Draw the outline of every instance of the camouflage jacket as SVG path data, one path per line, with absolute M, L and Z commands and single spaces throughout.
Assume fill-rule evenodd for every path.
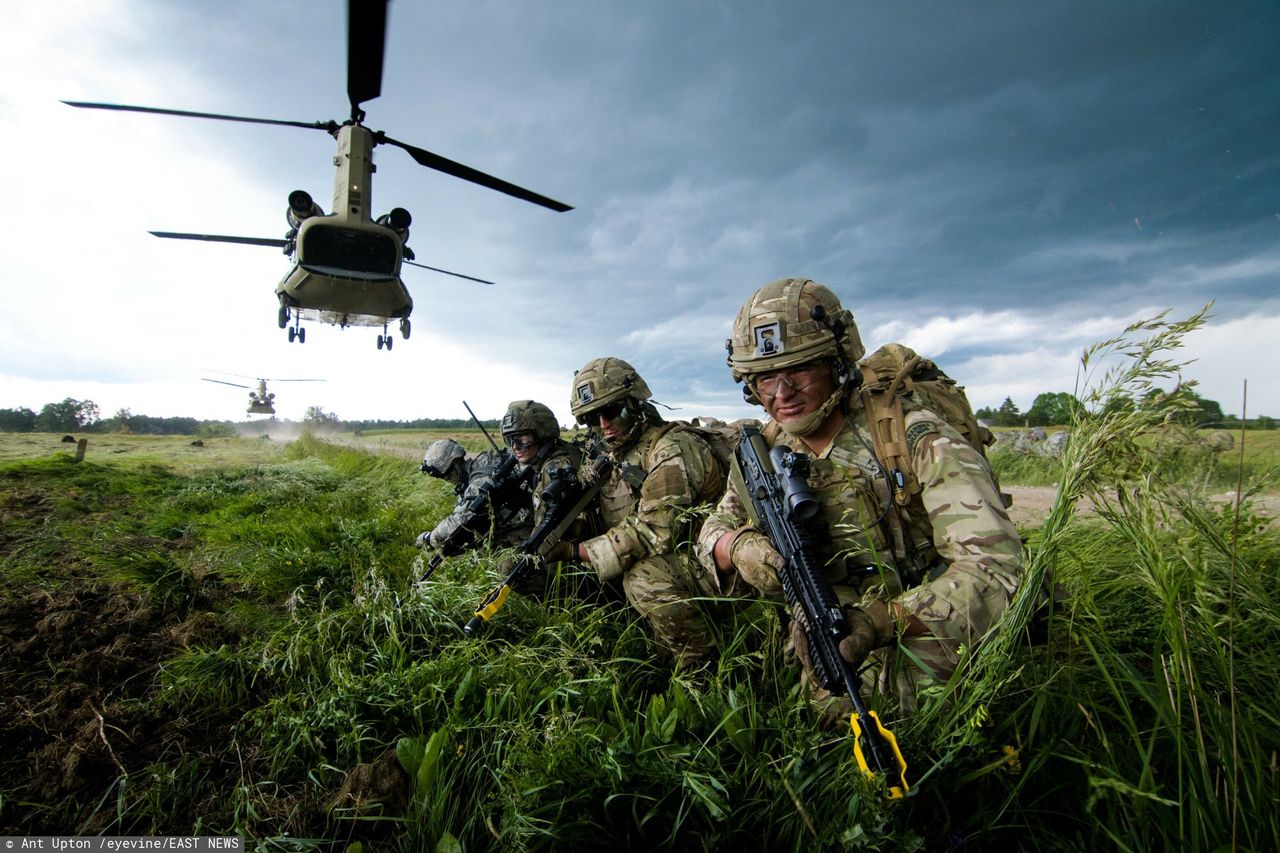
M 909 457 L 922 488 L 905 507 L 894 506 L 872 455 L 865 413 L 860 407 L 851 415 L 857 434 L 847 424 L 824 452 L 813 457 L 809 483 L 823 508 L 814 540 L 828 580 L 870 594 L 893 597 L 928 624 L 965 618 L 974 589 L 1003 588 L 1005 601 L 1016 588 L 1021 567 L 1021 542 L 1005 510 L 986 461 L 936 414 L 911 406 L 906 415 Z M 696 551 L 705 568 L 714 572 L 711 549 L 723 534 L 750 525 L 749 500 L 743 500 L 741 475 L 733 472 L 725 496 L 703 526 Z M 768 446 L 782 444 L 809 454 L 803 443 L 771 421 L 762 434 Z M 781 587 L 776 574 L 765 578 L 743 578 L 766 594 L 780 598 Z M 923 578 L 923 583 L 904 595 L 901 590 Z M 989 626 L 971 625 L 982 632 Z
M 486 486 L 492 481 L 493 475 L 504 459 L 501 453 L 490 450 L 464 460 L 467 471 L 467 483 L 460 488 L 455 488 L 457 503 L 452 513 L 437 524 L 430 534 L 429 539 L 431 546 L 439 548 L 452 535 L 468 521 L 467 504 Z M 525 488 L 509 496 L 505 506 L 497 507 L 496 520 L 489 519 L 490 529 L 497 543 L 507 545 L 518 544 L 532 531 L 532 497 Z
M 599 502 L 605 533 L 582 543 L 600 579 L 606 581 L 620 576 L 634 563 L 647 557 L 672 554 L 691 534 L 690 509 L 715 502 L 724 490 L 724 474 L 706 440 L 695 432 L 667 423 L 659 423 L 646 428 L 635 442 L 619 454 L 609 454 L 615 463 L 601 487 Z

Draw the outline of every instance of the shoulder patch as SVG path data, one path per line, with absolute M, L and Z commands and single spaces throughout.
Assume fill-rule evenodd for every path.
M 914 456 L 916 447 L 920 439 L 929 434 L 940 431 L 938 427 L 933 421 L 923 420 L 913 424 L 906 429 L 906 435 L 908 454 L 910 456 Z

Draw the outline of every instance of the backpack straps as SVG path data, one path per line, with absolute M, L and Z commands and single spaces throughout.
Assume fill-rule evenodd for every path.
M 862 374 L 861 397 L 866 410 L 875 454 L 891 481 L 894 503 L 904 507 L 913 496 L 920 493 L 921 487 L 911 464 L 905 425 L 905 416 L 899 391 L 908 383 L 911 372 L 922 360 L 916 355 L 904 363 L 887 385 L 868 364 L 859 366 Z

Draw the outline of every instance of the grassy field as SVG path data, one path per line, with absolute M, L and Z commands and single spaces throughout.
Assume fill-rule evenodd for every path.
M 0 834 L 240 834 L 252 849 L 475 850 L 781 849 L 1274 850 L 1280 845 L 1280 724 L 1274 701 L 1280 639 L 1280 532 L 1247 501 L 1240 508 L 1208 502 L 1195 469 L 1168 467 L 1137 423 L 1121 419 L 1082 426 L 1056 469 L 1057 500 L 1026 538 L 1027 583 L 1049 571 L 1067 594 L 1050 623 L 1033 632 L 1027 597 L 1018 597 L 1001 634 L 966 658 L 960 679 L 927 690 L 914 717 L 881 708 L 906 753 L 913 795 L 893 805 L 854 768 L 848 733 L 818 727 L 784 658 L 779 607 L 762 600 L 714 610 L 723 652 L 711 670 L 683 674 L 655 655 L 645 625 L 595 580 L 567 574 L 541 599 L 514 597 L 477 639 L 460 629 L 493 581 L 494 554 L 481 550 L 448 560 L 428 584 L 415 586 L 413 538 L 453 506 L 448 486 L 418 474 L 416 462 L 435 432 L 267 440 L 92 437 L 84 463 L 54 436 L 0 436 L 0 744 Z M 1278 449 L 1271 434 L 1248 433 L 1245 462 L 1258 482 Z M 1074 514 L 1075 498 L 1088 495 L 1098 508 L 1089 518 Z M 478 433 L 455 435 L 475 450 L 484 439 Z

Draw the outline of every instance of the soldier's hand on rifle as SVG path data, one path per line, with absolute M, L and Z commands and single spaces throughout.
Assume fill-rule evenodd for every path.
M 783 593 L 779 573 L 785 566 L 784 560 L 765 535 L 752 529 L 737 533 L 729 547 L 729 557 L 732 565 L 746 582 L 767 595 L 779 596 Z
M 563 539 L 550 548 L 545 556 L 546 562 L 570 562 L 577 561 L 578 555 L 578 550 L 576 544 Z
M 547 584 L 547 574 L 544 562 L 535 556 L 524 554 L 517 554 L 513 556 L 504 558 L 499 565 L 499 572 L 514 591 L 525 596 L 540 596 L 545 592 Z
M 415 539 L 414 543 L 416 547 L 425 549 L 426 548 L 432 547 L 430 541 L 431 531 L 426 531 L 419 534 Z
M 875 600 L 868 604 L 846 610 L 846 619 L 851 632 L 839 644 L 839 654 L 857 670 L 873 650 L 890 644 L 894 641 L 896 633 L 894 620 L 885 601 Z

